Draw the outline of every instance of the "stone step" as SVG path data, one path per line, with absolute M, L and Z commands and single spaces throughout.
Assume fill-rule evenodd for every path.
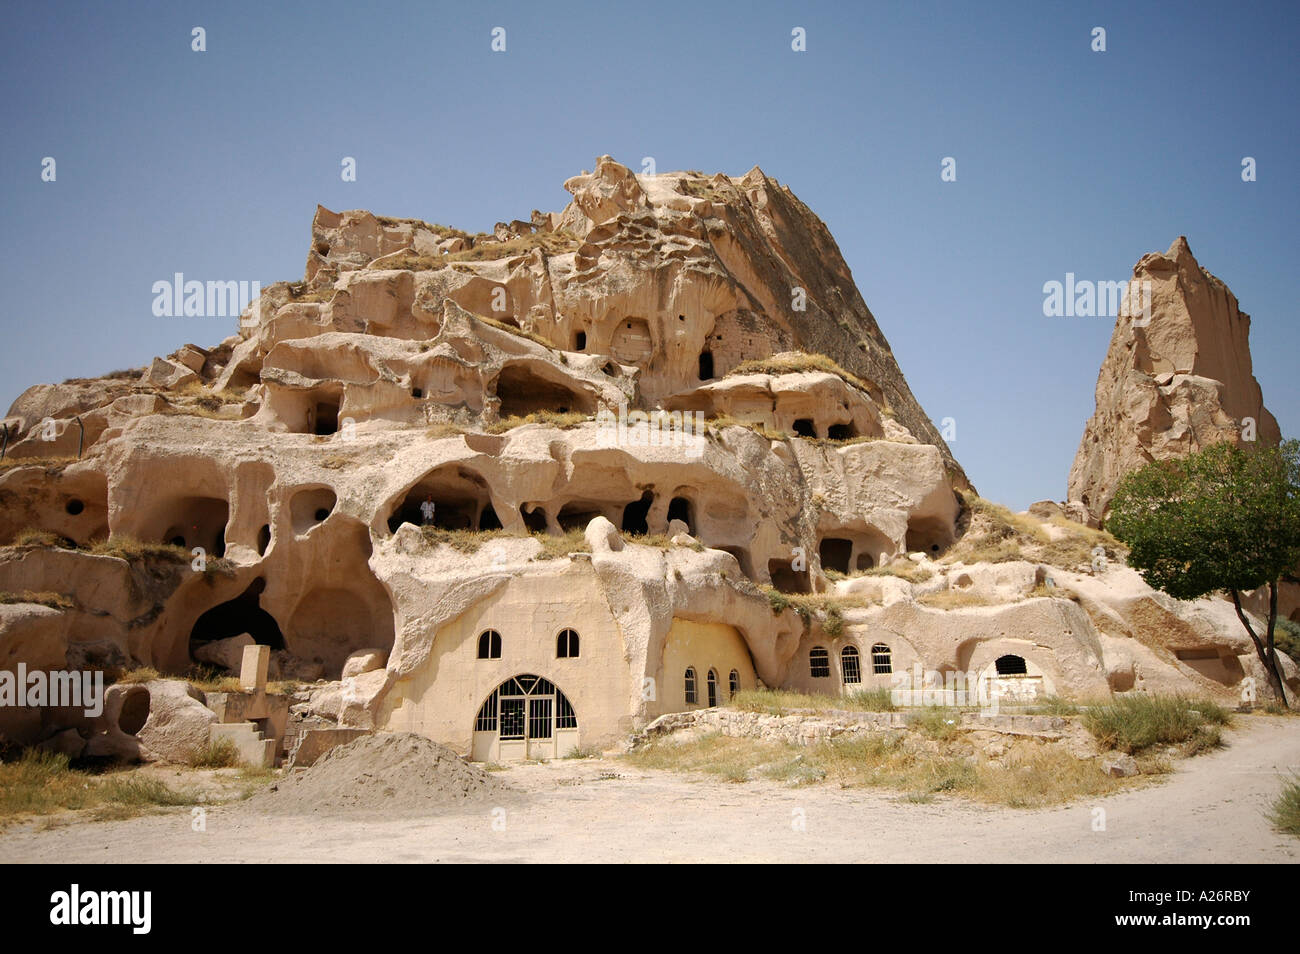
M 210 740 L 214 742 L 220 739 L 229 739 L 237 749 L 241 762 L 253 767 L 275 767 L 275 741 L 264 737 L 255 724 L 250 722 L 214 724 L 210 727 Z

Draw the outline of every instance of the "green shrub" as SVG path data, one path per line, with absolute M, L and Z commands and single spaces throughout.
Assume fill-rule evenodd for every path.
M 227 768 L 239 765 L 241 760 L 236 746 L 233 741 L 227 738 L 211 739 L 207 745 L 192 756 L 189 761 L 190 768 Z
M 957 709 L 941 707 L 927 707 L 908 714 L 907 722 L 910 727 L 917 729 L 931 739 L 941 741 L 949 740 L 959 733 L 961 722 L 961 714 Z
M 1274 801 L 1268 816 L 1273 825 L 1280 830 L 1293 836 L 1300 837 L 1300 773 L 1285 782 L 1282 790 Z
M 1190 754 L 1201 751 L 1217 737 L 1217 727 L 1228 724 L 1229 716 L 1226 710 L 1212 702 L 1195 700 L 1179 696 L 1158 696 L 1136 694 L 1117 697 L 1107 704 L 1091 707 L 1084 713 L 1083 724 L 1103 746 L 1131 754 L 1159 745 L 1187 745 Z
M 1285 653 L 1295 661 L 1300 662 L 1300 623 L 1279 616 L 1275 623 L 1274 638 L 1275 647 Z

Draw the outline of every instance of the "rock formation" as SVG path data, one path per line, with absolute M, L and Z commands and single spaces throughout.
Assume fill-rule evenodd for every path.
M 287 738 L 309 730 L 408 729 L 484 759 L 556 756 L 578 745 L 607 745 L 664 713 L 715 705 L 757 684 L 828 691 L 888 685 L 907 668 L 977 671 L 1010 693 L 1186 686 L 1227 694 L 1251 667 L 1234 626 L 1221 633 L 1215 611 L 1166 607 L 1154 596 L 1075 602 L 1045 588 L 1050 566 L 1092 577 L 1077 529 L 1035 529 L 1031 550 L 1018 549 L 1010 523 L 985 528 L 962 509 L 966 478 L 911 393 L 825 226 L 787 190 L 756 169 L 739 178 L 680 172 L 641 177 L 605 156 L 593 172 L 569 179 L 570 205 L 476 235 L 416 220 L 317 209 L 304 281 L 273 284 L 241 314 L 238 334 L 209 349 L 189 345 L 136 371 L 29 388 L 9 410 L 0 491 L 0 670 L 84 665 L 112 672 L 148 665 L 170 675 L 232 663 L 251 642 L 271 648 L 272 677 L 311 683 L 288 708 Z M 94 729 L 120 751 L 138 731 L 144 757 L 194 748 L 215 706 L 227 724 L 237 694 L 211 691 L 203 701 L 158 681 L 144 683 L 112 727 Z M 0 712 L 0 732 L 21 740 L 52 739 L 82 726 L 13 707 Z M 1167 639 L 1146 621 L 1192 617 Z M 1185 664 L 1178 653 L 1185 642 L 1214 663 Z M 186 716 L 178 746 L 169 746 L 175 712 Z
M 1254 440 L 1275 445 L 1281 438 L 1276 420 L 1264 406 L 1261 390 L 1253 375 L 1249 344 L 1250 319 L 1225 284 L 1199 265 L 1183 236 L 1178 238 L 1164 254 L 1150 252 L 1135 265 L 1129 293 L 1120 312 L 1096 387 L 1096 412 L 1087 424 L 1068 478 L 1068 501 L 1082 503 L 1094 527 L 1103 519 L 1121 476 L 1149 461 L 1183 456 L 1217 442 Z

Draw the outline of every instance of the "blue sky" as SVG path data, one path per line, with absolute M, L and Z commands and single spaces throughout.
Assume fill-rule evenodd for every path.
M 689 168 L 740 175 L 756 164 L 788 186 L 828 224 L 920 403 L 934 420 L 956 419 L 954 451 L 983 495 L 1020 509 L 1039 498 L 1061 499 L 1113 324 L 1106 318 L 1044 318 L 1042 284 L 1071 272 L 1090 280 L 1126 279 L 1137 259 L 1185 234 L 1202 265 L 1226 281 L 1252 319 L 1254 369 L 1285 436 L 1300 436 L 1299 327 L 1293 287 L 1300 183 L 1300 6 L 1287 3 L 744 3 L 568 4 L 316 3 L 47 3 L 9 8 L 0 47 L 4 136 L 0 142 L 0 279 L 6 292 L 0 360 L 0 404 L 6 407 L 27 385 L 141 365 L 189 340 L 207 346 L 234 332 L 233 320 L 153 317 L 151 285 L 179 271 L 198 279 L 275 281 L 301 278 L 315 204 L 421 218 L 476 231 L 567 202 L 561 183 L 607 152 L 636 169 L 650 155 L 660 171 Z M 1257 159 L 1258 182 L 1241 182 L 1241 157 Z M 340 180 L 341 157 L 357 158 L 357 182 Z M 940 160 L 957 159 L 957 182 L 940 182 Z M 206 28 L 207 52 L 190 51 L 192 27 Z M 56 157 L 57 182 L 41 182 L 41 159 Z M 1107 52 L 1089 49 L 1094 26 L 1106 28 Z M 489 49 L 494 26 L 506 28 L 506 53 Z M 793 27 L 806 29 L 807 52 L 790 50 Z

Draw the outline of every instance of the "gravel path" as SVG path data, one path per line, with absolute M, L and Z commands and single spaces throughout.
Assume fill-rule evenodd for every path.
M 473 861 L 582 862 L 861 861 L 1156 863 L 1180 862 L 1283 863 L 1300 861 L 1300 840 L 1274 832 L 1262 814 L 1280 787 L 1280 775 L 1300 770 L 1300 719 L 1248 717 L 1226 733 L 1227 749 L 1185 762 L 1165 782 L 1057 809 L 1027 811 L 992 808 L 953 799 L 913 805 L 885 792 L 815 786 L 794 789 L 768 782 L 731 784 L 700 777 L 634 769 L 616 759 L 573 761 L 515 767 L 496 775 L 508 787 L 500 799 L 401 816 L 349 815 L 267 815 L 246 802 L 208 809 L 206 832 L 193 832 L 188 808 L 119 822 L 74 824 L 43 831 L 20 825 L 0 834 L 0 862 L 450 862 Z M 1093 830 L 1096 808 L 1105 809 L 1105 831 Z

